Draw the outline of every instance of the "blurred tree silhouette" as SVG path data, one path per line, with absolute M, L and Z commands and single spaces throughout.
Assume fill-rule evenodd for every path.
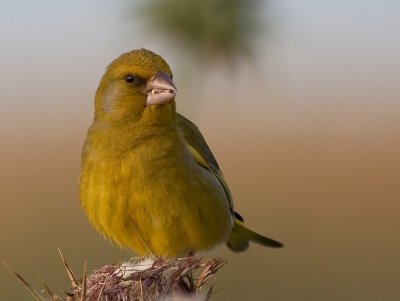
M 189 48 L 188 50 L 202 61 L 199 63 L 212 63 L 216 60 L 225 60 L 230 63 L 242 56 L 250 56 L 257 43 L 255 43 L 257 37 L 261 32 L 263 28 L 259 12 L 261 4 L 259 0 L 189 0 L 185 1 L 179 0 L 149 0 L 142 4 L 141 14 L 143 14 L 152 29 L 165 35 L 177 42 L 183 47 Z

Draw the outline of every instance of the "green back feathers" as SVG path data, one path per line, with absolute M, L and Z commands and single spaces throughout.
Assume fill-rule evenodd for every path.
M 244 251 L 248 246 L 250 241 L 269 247 L 278 248 L 283 247 L 283 244 L 267 237 L 261 235 L 249 229 L 244 225 L 242 217 L 233 210 L 233 199 L 225 180 L 216 160 L 202 135 L 196 125 L 178 113 L 178 127 L 192 155 L 197 163 L 207 169 L 218 179 L 225 191 L 228 203 L 229 203 L 234 223 L 232 231 L 227 242 L 228 247 L 232 250 L 236 252 Z

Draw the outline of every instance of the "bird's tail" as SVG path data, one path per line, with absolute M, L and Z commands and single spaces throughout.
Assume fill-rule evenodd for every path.
M 278 248 L 283 247 L 283 244 L 277 241 L 267 237 L 261 235 L 249 229 L 245 226 L 243 222 L 236 218 L 234 220 L 234 226 L 232 231 L 228 239 L 227 244 L 230 249 L 235 252 L 240 252 L 245 250 L 248 246 L 250 241 L 254 242 L 267 247 Z

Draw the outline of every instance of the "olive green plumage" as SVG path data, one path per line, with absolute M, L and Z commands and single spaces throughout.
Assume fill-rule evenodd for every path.
M 238 215 L 234 213 L 231 194 L 215 159 L 199 130 L 194 124 L 175 111 L 175 99 L 176 89 L 172 81 L 172 73 L 166 62 L 159 56 L 148 50 L 140 49 L 123 54 L 110 64 L 100 83 L 95 100 L 95 115 L 93 123 L 89 129 L 82 156 L 82 167 L 80 183 L 80 195 L 81 203 L 90 221 L 96 229 L 118 244 L 130 248 L 140 255 L 150 254 L 158 256 L 171 257 L 185 256 L 198 251 L 210 249 L 225 241 L 233 251 L 243 251 L 250 240 L 271 247 L 282 247 L 280 243 L 260 235 L 246 228 Z

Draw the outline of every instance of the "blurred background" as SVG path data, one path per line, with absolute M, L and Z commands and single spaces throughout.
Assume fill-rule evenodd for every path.
M 201 129 L 219 162 L 234 195 L 236 207 L 251 227 L 285 243 L 284 250 L 272 250 L 253 245 L 246 253 L 232 254 L 223 245 L 212 254 L 228 259 L 228 264 L 219 272 L 215 285 L 217 292 L 211 300 L 297 300 L 400 300 L 400 294 L 400 40 L 399 1 L 311 1 L 279 0 L 261 1 L 130 1 L 126 0 L 54 1 L 7 1 L 0 2 L 0 30 L 1 44 L 0 67 L 0 203 L 0 260 L 5 261 L 39 290 L 38 274 L 61 296 L 69 284 L 57 252 L 59 246 L 76 273 L 80 275 L 85 259 L 90 270 L 132 255 L 108 244 L 89 224 L 80 208 L 77 192 L 81 148 L 93 115 L 93 101 L 95 90 L 107 64 L 121 53 L 140 47 L 148 48 L 162 55 L 171 65 L 178 90 L 177 104 L 179 111 L 193 120 Z M 4 268 L 0 266 L 0 300 L 34 300 Z

